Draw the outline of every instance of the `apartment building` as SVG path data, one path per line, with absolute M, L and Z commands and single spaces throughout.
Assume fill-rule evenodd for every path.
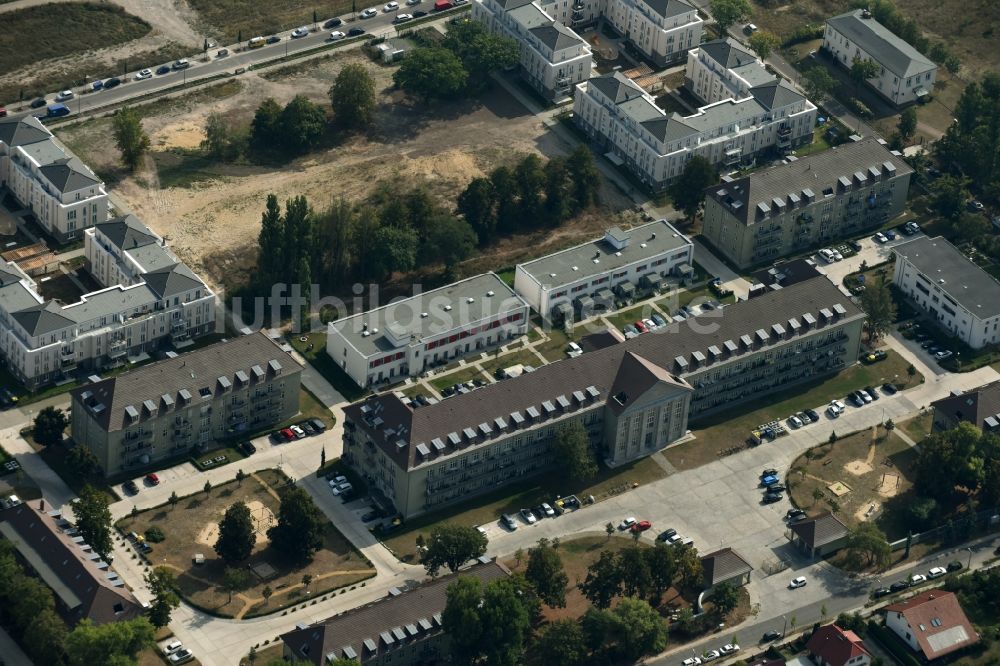
M 520 67 L 523 78 L 541 95 L 550 100 L 560 99 L 570 94 L 575 84 L 589 78 L 592 66 L 592 56 L 590 46 L 565 24 L 553 19 L 538 0 L 473 0 L 472 18 L 481 22 L 493 33 L 514 39 L 520 46 Z
M 949 396 L 930 403 L 933 410 L 933 424 L 936 429 L 946 430 L 954 428 L 963 422 L 969 423 L 985 432 L 1000 433 L 1000 381 L 996 381 L 965 391 L 953 391 Z
M 600 14 L 634 48 L 659 67 L 666 67 L 682 61 L 687 51 L 700 43 L 704 27 L 703 22 L 694 6 L 681 0 L 595 0 L 601 4 Z
M 750 91 L 755 87 L 773 82 L 776 77 L 767 71 L 762 61 L 751 51 L 735 40 L 728 38 L 709 41 L 687 52 L 687 64 L 685 70 L 685 87 L 705 104 L 711 104 L 728 99 L 742 99 L 752 96 Z
M 0 187 L 7 187 L 24 209 L 28 210 L 46 232 L 59 242 L 67 242 L 82 237 L 83 230 L 108 219 L 109 203 L 103 182 L 84 164 L 56 139 L 48 129 L 34 116 L 0 118 Z
M 937 69 L 935 64 L 912 46 L 875 20 L 867 9 L 858 9 L 827 20 L 822 47 L 840 66 L 850 69 L 855 60 L 870 59 L 881 67 L 878 75 L 868 80 L 868 84 L 885 99 L 897 107 L 924 100 L 933 90 Z
M 618 71 L 592 78 L 578 85 L 574 101 L 574 121 L 604 151 L 609 160 L 632 171 L 638 179 L 655 191 L 662 191 L 681 174 L 688 160 L 697 155 L 722 168 L 733 168 L 753 163 L 759 155 L 769 152 L 783 152 L 811 142 L 817 108 L 785 81 L 777 78 L 749 89 L 749 96 L 739 99 L 728 98 L 703 106 L 693 115 L 668 114 L 657 106 L 653 97 Z
M 84 231 L 86 266 L 103 288 L 83 295 L 78 302 L 68 304 L 43 298 L 37 284 L 12 261 L 0 266 L 0 348 L 10 370 L 29 390 L 73 376 L 79 370 L 100 370 L 167 346 L 185 346 L 192 339 L 214 331 L 215 321 L 214 293 L 166 247 L 165 242 L 131 215 L 100 223 Z
M 529 319 L 528 305 L 495 274 L 487 273 L 462 280 L 441 288 L 392 302 L 385 306 L 331 322 L 328 326 L 326 353 L 360 386 L 364 387 L 385 383 L 394 383 L 463 357 L 495 349 L 526 333 Z
M 85 446 L 94 453 L 107 476 L 150 465 L 185 452 L 209 449 L 217 442 L 258 431 L 298 414 L 301 366 L 262 332 L 218 343 L 77 388 L 72 393 L 71 435 L 77 445 Z
M 646 292 L 659 288 L 663 279 L 668 276 L 684 277 L 693 273 L 693 244 L 666 220 L 660 220 L 625 230 L 615 227 L 608 230 L 602 238 L 538 258 L 516 266 L 514 286 L 517 293 L 536 311 L 547 319 L 565 320 L 574 316 L 583 319 L 605 309 L 613 309 L 616 298 L 630 299 L 638 290 Z
M 1000 342 L 1000 283 L 942 237 L 920 237 L 892 248 L 896 258 L 893 281 L 896 286 L 944 329 L 975 349 Z
M 904 212 L 912 170 L 902 157 L 890 151 L 874 137 L 857 142 L 851 142 L 811 156 L 753 172 L 740 178 L 727 180 L 706 190 L 703 233 L 715 248 L 739 268 L 745 268 L 864 232 L 880 226 Z
M 585 427 L 596 453 L 611 467 L 649 455 L 686 435 L 688 422 L 847 367 L 856 361 L 864 316 L 827 278 L 820 276 L 662 329 L 566 360 L 422 408 L 409 405 L 390 392 L 346 407 L 343 460 L 365 477 L 375 500 L 409 518 L 542 472 L 557 464 L 550 445 L 560 428 L 573 421 Z

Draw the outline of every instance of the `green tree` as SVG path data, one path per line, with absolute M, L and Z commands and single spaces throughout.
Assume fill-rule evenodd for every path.
M 593 154 L 587 146 L 581 144 L 576 147 L 566 159 L 566 166 L 570 180 L 573 184 L 573 202 L 572 213 L 575 214 L 596 204 L 601 180 L 600 173 L 594 160 Z
M 341 127 L 357 130 L 367 129 L 374 121 L 377 104 L 374 79 L 363 64 L 347 64 L 338 74 L 329 92 L 335 120 Z
M 242 469 L 238 469 L 234 479 L 237 481 L 238 487 L 241 487 L 242 481 L 248 476 Z
M 477 177 L 470 182 L 457 199 L 457 210 L 476 233 L 480 245 L 486 245 L 494 238 L 497 220 L 493 210 L 495 202 L 495 194 L 493 185 L 489 178 Z
M 714 605 L 715 611 L 718 617 L 722 618 L 726 616 L 738 606 L 740 598 L 740 591 L 736 586 L 728 582 L 723 582 L 713 589 L 710 597 Z
M 232 602 L 232 597 L 234 593 L 245 589 L 251 584 L 251 578 L 249 572 L 243 569 L 231 567 L 225 567 L 221 585 L 222 590 L 229 594 L 229 602 Z
M 808 98 L 819 102 L 824 98 L 833 90 L 836 85 L 836 79 L 822 66 L 815 66 L 805 72 L 802 78 L 802 86 L 806 93 Z
M 135 171 L 142 161 L 143 156 L 150 146 L 150 139 L 143 129 L 139 112 L 133 107 L 125 106 L 115 112 L 112 122 L 112 128 L 117 148 L 121 154 L 123 164 L 131 171 Z
M 206 481 L 203 487 L 203 491 L 207 494 L 210 494 L 211 488 L 212 490 L 212 485 L 210 480 L 206 480 Z
M 985 452 L 981 447 L 982 434 L 974 425 L 963 421 L 956 427 L 946 431 L 933 433 L 921 441 L 915 465 L 915 486 L 919 496 L 935 498 L 945 506 L 954 506 L 956 499 L 963 495 L 975 493 L 985 479 Z
M 349 277 L 352 264 L 354 249 L 352 242 L 351 233 L 355 223 L 356 215 L 354 208 L 344 197 L 338 197 L 328 209 L 314 218 L 314 234 L 317 240 L 316 247 L 318 255 L 318 263 L 330 285 L 336 288 Z
M 890 330 L 897 316 L 897 308 L 888 284 L 886 282 L 884 277 L 880 277 L 874 284 L 869 284 L 861 296 L 861 307 L 867 315 L 866 322 L 870 340 L 878 340 Z
M 780 40 L 776 35 L 768 31 L 760 30 L 751 35 L 749 39 L 749 44 L 751 48 L 761 60 L 766 60 L 771 53 L 780 45 Z
M 485 586 L 482 602 L 479 612 L 483 629 L 482 644 L 486 665 L 491 666 L 516 666 L 521 663 L 525 641 L 530 631 L 530 615 L 522 599 L 521 593 L 513 581 L 501 578 L 492 581 Z
M 310 574 L 304 574 L 302 578 L 302 583 L 304 587 L 305 588 L 309 588 L 308 587 L 311 583 L 314 577 Z
M 489 32 L 483 23 L 476 21 L 462 21 L 451 25 L 441 45 L 452 52 L 460 61 L 468 76 L 468 86 L 475 90 L 485 89 L 491 79 L 490 75 L 495 71 L 512 67 L 518 63 L 520 55 L 519 45 L 513 39 Z
M 81 444 L 76 444 L 69 449 L 66 458 L 67 465 L 80 477 L 84 479 L 93 479 L 100 476 L 102 471 L 99 460 L 94 452 L 86 446 Z
M 583 666 L 588 663 L 588 651 L 585 644 L 584 635 L 579 623 L 571 619 L 559 619 L 544 625 L 538 633 L 536 645 L 539 662 L 548 666 Z
M 232 162 L 241 159 L 246 153 L 249 141 L 249 129 L 244 126 L 234 126 L 232 120 L 218 112 L 210 112 L 206 120 L 205 129 L 205 138 L 201 143 L 201 147 L 207 154 L 215 159 L 226 162 Z
M 265 601 L 265 605 L 267 605 L 271 596 L 272 596 L 274 591 L 268 584 L 262 589 L 261 593 Z
M 596 656 L 605 655 L 609 658 L 602 660 L 608 663 L 616 640 L 619 627 L 619 621 L 610 611 L 590 606 L 581 618 L 580 623 L 586 648 Z
M 586 579 L 577 585 L 582 594 L 596 607 L 600 609 L 608 608 L 613 598 L 622 595 L 623 581 L 618 559 L 612 551 L 602 551 L 598 558 L 588 567 Z
M 569 173 L 564 158 L 552 158 L 545 166 L 545 182 L 544 186 L 546 214 L 552 224 L 556 226 L 571 215 L 573 205 L 572 194 L 572 184 L 569 179 Z
M 715 20 L 721 34 L 725 36 L 730 26 L 745 20 L 750 16 L 751 8 L 748 0 L 710 0 L 710 13 Z
M 175 492 L 171 492 L 171 494 L 168 499 L 168 501 L 172 509 L 175 507 L 179 500 L 179 498 Z
M 111 525 L 112 521 L 107 498 L 105 494 L 86 484 L 80 493 L 78 498 L 71 503 L 73 513 L 75 517 L 75 523 L 80 535 L 93 550 L 106 560 L 112 551 Z
M 268 193 L 265 211 L 262 215 L 261 228 L 258 238 L 257 280 L 267 287 L 282 279 L 285 252 L 284 220 L 276 195 Z
M 546 182 L 546 176 L 541 159 L 535 154 L 529 154 L 519 162 L 514 171 L 515 179 L 517 184 L 520 206 L 520 217 L 523 223 L 540 219 L 542 214 L 542 195 Z
M 172 610 L 178 607 L 180 603 L 180 599 L 177 593 L 177 584 L 175 575 L 168 569 L 164 567 L 156 567 L 145 576 L 145 581 L 154 598 L 148 613 L 149 622 L 157 628 L 169 625 Z
M 415 49 L 410 52 L 393 75 L 394 84 L 408 93 L 424 100 L 456 97 L 465 89 L 468 79 L 468 75 L 461 62 L 453 52 L 445 48 L 437 47 Z
M 446 274 L 452 275 L 456 266 L 471 255 L 475 249 L 477 242 L 477 236 L 472 227 L 466 222 L 448 214 L 436 216 L 423 244 L 423 253 L 426 261 L 430 263 L 444 263 Z
M 298 564 L 308 563 L 315 552 L 322 546 L 324 529 L 327 521 L 304 489 L 292 485 L 283 491 L 276 524 L 268 530 L 267 534 L 273 548 L 289 561 Z
M 466 576 L 460 576 L 448 586 L 446 593 L 446 606 L 442 613 L 443 625 L 445 631 L 450 637 L 453 662 L 460 665 L 473 664 L 480 654 L 482 637 L 484 631 L 480 614 L 480 606 L 482 599 L 481 583 L 478 579 Z
M 546 539 L 541 539 L 536 547 L 529 550 L 527 567 L 525 571 L 525 577 L 534 587 L 541 600 L 548 606 L 563 608 L 566 604 L 566 590 L 568 583 L 568 577 L 564 570 L 562 560 L 558 552 L 552 547 Z
M 52 406 L 48 406 L 39 411 L 35 419 L 33 435 L 35 441 L 42 445 L 48 446 L 62 443 L 64 430 L 68 424 L 68 419 L 62 410 Z
M 486 536 L 474 528 L 450 523 L 445 523 L 432 528 L 426 547 L 421 556 L 421 561 L 430 576 L 436 576 L 443 565 L 453 573 L 470 560 L 477 558 L 485 554 L 488 543 Z
M 612 537 L 615 531 L 615 528 L 612 522 L 608 522 L 605 526 L 605 530 L 608 540 Z
M 871 59 L 865 58 L 855 58 L 850 69 L 850 77 L 855 83 L 855 95 L 859 94 L 861 85 L 877 76 L 881 69 L 879 65 Z
M 250 148 L 260 155 L 266 155 L 274 153 L 281 145 L 282 134 L 281 125 L 282 107 L 272 98 L 267 98 L 257 108 L 251 124 L 249 139 Z
M 68 666 L 91 666 L 95 664 L 104 664 L 108 666 L 133 666 L 138 664 L 138 653 L 154 646 L 154 628 L 144 616 L 131 620 L 95 625 L 88 619 L 83 620 L 67 635 L 65 644 Z
M 35 664 L 58 664 L 63 662 L 64 652 L 64 644 L 68 631 L 66 624 L 52 608 L 46 608 L 33 617 L 29 625 L 24 629 L 22 643 Z
M 856 564 L 863 563 L 868 566 L 874 565 L 880 570 L 886 568 L 891 561 L 891 548 L 884 533 L 872 522 L 863 522 L 850 530 L 846 544 L 848 557 Z
M 593 479 L 598 474 L 598 466 L 592 449 L 587 431 L 579 421 L 572 421 L 558 428 L 553 445 L 553 451 L 563 466 L 568 477 L 574 481 L 583 482 Z
M 405 272 L 413 269 L 416 265 L 416 261 L 419 244 L 417 233 L 410 226 L 383 226 L 374 231 L 372 242 L 372 266 L 374 275 L 379 278 L 384 279 L 396 271 Z
M 657 599 L 671 587 L 676 569 L 676 549 L 657 540 L 655 547 L 643 550 L 650 573 L 650 589 Z
M 671 187 L 670 192 L 675 208 L 683 212 L 687 220 L 693 220 L 705 197 L 705 189 L 716 183 L 718 179 L 718 175 L 714 166 L 706 159 L 700 156 L 696 156 L 687 161 L 681 174 Z
M 916 132 L 918 121 L 916 110 L 914 107 L 908 107 L 902 111 L 897 127 L 897 130 L 900 136 L 904 141 L 908 141 Z
M 517 229 L 519 220 L 519 210 L 517 200 L 518 188 L 514 173 L 509 167 L 501 166 L 493 170 L 490 175 L 490 180 L 493 187 L 496 204 L 495 219 L 495 228 L 499 234 L 509 233 Z
M 9 592 L 5 596 L 5 606 L 17 630 L 23 632 L 34 622 L 38 615 L 55 609 L 52 591 L 40 580 L 24 574 L 23 570 L 18 566 L 16 576 L 9 582 L 10 586 Z
M 695 548 L 690 546 L 682 547 L 677 557 L 677 571 L 676 576 L 678 584 L 685 589 L 695 589 L 701 586 L 703 579 L 703 569 L 701 561 Z
M 249 558 L 255 544 L 256 536 L 250 510 L 244 502 L 237 502 L 227 508 L 222 519 L 219 523 L 219 535 L 214 546 L 215 551 L 226 565 L 231 565 L 237 564 Z
M 310 256 L 312 241 L 312 211 L 305 196 L 299 195 L 286 201 L 282 234 L 282 263 L 281 270 L 282 280 L 289 284 L 299 283 L 299 275 L 302 259 Z
M 297 154 L 305 152 L 313 148 L 323 136 L 327 123 L 326 115 L 323 109 L 303 95 L 296 95 L 282 110 L 280 118 L 281 140 L 283 147 Z
M 618 568 L 622 583 L 622 589 L 624 594 L 631 597 L 646 597 L 649 593 L 652 583 L 651 575 L 647 559 L 636 544 L 619 552 L 618 557 Z
M 667 629 L 663 617 L 644 600 L 624 597 L 612 612 L 618 621 L 617 642 L 617 652 L 626 659 L 635 660 L 644 655 L 662 652 L 667 646 Z

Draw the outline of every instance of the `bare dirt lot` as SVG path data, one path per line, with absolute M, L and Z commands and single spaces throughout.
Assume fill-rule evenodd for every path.
M 265 197 L 274 192 L 280 200 L 303 194 L 317 208 L 340 196 L 356 201 L 365 198 L 381 180 L 391 182 L 403 190 L 421 184 L 450 207 L 467 182 L 501 164 L 514 163 L 522 153 L 536 152 L 547 158 L 566 154 L 572 149 L 505 92 L 496 88 L 477 100 L 420 106 L 390 88 L 393 69 L 376 65 L 359 52 L 347 52 L 330 59 L 289 68 L 284 74 L 267 78 L 254 74 L 241 77 L 239 88 L 231 84 L 226 94 L 201 94 L 195 100 L 145 108 L 144 126 L 154 146 L 145 168 L 114 185 L 117 196 L 154 230 L 168 237 L 176 253 L 217 286 L 251 270 Z M 210 111 L 224 113 L 234 123 L 249 123 L 257 104 L 269 96 L 283 102 L 300 93 L 329 107 L 327 92 L 340 68 L 351 62 L 361 62 L 374 74 L 381 103 L 374 132 L 310 154 L 280 167 L 214 164 L 194 151 L 203 137 L 203 124 Z M 628 202 L 616 189 L 602 188 L 603 211 L 585 215 L 548 233 L 501 242 L 500 248 L 490 248 L 491 268 L 498 268 L 529 246 L 533 254 L 590 236 L 607 223 L 607 212 L 624 209 Z M 103 174 L 115 171 L 118 155 L 107 147 L 108 120 L 95 120 L 61 130 L 59 134 L 82 159 Z

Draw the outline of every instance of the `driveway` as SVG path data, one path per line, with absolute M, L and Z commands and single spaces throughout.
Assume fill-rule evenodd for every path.
M 884 263 L 891 260 L 893 255 L 892 248 L 909 241 L 924 236 L 923 231 L 911 236 L 898 234 L 896 239 L 883 244 L 878 243 L 870 237 L 863 238 L 858 241 L 862 247 L 861 251 L 841 261 L 829 264 L 817 254 L 810 256 L 827 276 L 846 294 L 850 295 L 843 285 L 843 280 L 847 275 L 860 271 L 862 263 L 869 267 Z
M 720 259 L 698 238 L 693 238 L 695 261 L 713 276 L 721 279 L 723 288 L 729 289 L 738 294 L 744 294 L 749 290 L 750 282 L 740 276 L 731 269 Z

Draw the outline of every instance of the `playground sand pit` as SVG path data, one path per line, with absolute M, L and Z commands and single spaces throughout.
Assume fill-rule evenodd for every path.
M 849 473 L 856 476 L 861 476 L 869 473 L 873 471 L 873 466 L 864 460 L 858 459 L 857 460 L 853 460 L 844 465 L 844 469 Z
M 864 504 L 857 509 L 854 514 L 855 519 L 859 522 L 873 520 L 878 515 L 881 505 L 879 502 L 871 502 L 873 503 Z
M 882 475 L 881 480 L 876 489 L 878 494 L 883 497 L 888 498 L 895 497 L 900 491 L 900 475 L 893 473 L 887 472 Z
M 255 533 L 255 545 L 266 541 L 266 531 L 275 523 L 274 513 L 260 501 L 253 500 L 247 503 Z M 205 525 L 197 536 L 196 541 L 201 544 L 208 546 L 214 546 L 219 537 L 219 522 L 212 522 Z
M 833 495 L 839 498 L 851 492 L 851 488 L 845 484 L 841 482 L 837 481 L 828 485 L 827 488 Z

